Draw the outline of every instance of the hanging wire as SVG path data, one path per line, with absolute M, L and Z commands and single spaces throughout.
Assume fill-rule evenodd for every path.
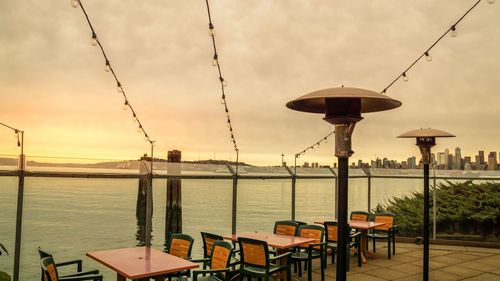
M 454 37 L 456 36 L 457 25 L 479 4 L 483 0 L 479 0 L 470 8 L 452 25 L 448 29 L 429 47 L 414 61 L 400 74 L 381 91 L 381 93 L 386 93 L 391 86 L 401 78 L 406 82 L 408 79 L 408 71 L 413 68 L 414 65 L 419 62 L 424 56 L 429 63 L 432 59 L 430 52 L 447 34 L 451 32 L 451 36 Z M 493 4 L 489 0 L 488 3 Z
M 327 135 L 316 142 L 312 145 L 306 148 L 300 152 L 295 154 L 295 158 L 297 158 L 306 153 L 308 150 L 315 149 L 316 145 L 318 147 L 320 146 L 322 142 L 327 142 L 328 138 L 333 134 L 335 133 L 335 130 L 334 130 Z
M 142 124 L 136 112 L 132 106 L 126 94 L 122 84 L 119 80 L 111 63 L 95 30 L 91 22 L 87 13 L 82 4 L 82 0 L 71 0 L 71 5 L 75 8 L 80 7 L 84 15 L 92 33 L 91 34 L 91 44 L 95 46 L 98 45 L 104 58 L 105 64 L 105 72 L 111 72 L 115 80 L 117 87 L 117 91 L 122 94 L 124 101 L 123 106 L 125 110 L 129 109 L 132 114 L 133 120 L 137 123 L 138 127 L 138 131 L 144 135 L 145 140 L 149 142 L 153 147 L 155 141 L 152 140 Z
M 206 0 L 207 11 L 209 23 L 209 36 L 211 37 L 213 48 L 214 53 L 212 62 L 213 66 L 217 67 L 221 89 L 221 102 L 224 107 L 225 113 L 226 113 L 227 125 L 229 129 L 230 136 L 234 149 L 237 153 L 237 156 L 239 151 L 236 140 L 234 136 L 233 128 L 227 103 L 226 96 L 225 88 L 227 87 L 227 83 L 222 74 L 220 63 L 220 57 L 217 51 L 215 36 L 215 32 L 210 11 L 210 6 L 208 0 Z

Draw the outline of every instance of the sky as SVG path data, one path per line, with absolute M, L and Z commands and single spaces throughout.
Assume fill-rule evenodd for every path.
M 222 72 L 227 84 L 227 98 L 235 135 L 240 151 L 239 160 L 256 165 L 280 165 L 282 152 L 288 164 L 293 162 L 293 155 L 314 143 L 332 131 L 333 127 L 322 119 L 322 115 L 294 111 L 285 107 L 285 103 L 309 92 L 343 85 L 381 91 L 474 4 L 476 0 L 417 1 L 403 0 L 341 1 L 261 0 L 247 1 L 219 0 L 210 2 Z M 123 100 L 110 73 L 104 71 L 104 60 L 98 48 L 90 44 L 91 32 L 80 9 L 71 7 L 69 1 L 53 0 L 0 1 L 0 121 L 25 131 L 25 150 L 28 160 L 63 162 L 82 158 L 101 159 L 135 159 L 151 150 L 129 112 L 123 109 Z M 217 71 L 212 65 L 213 51 L 209 35 L 205 1 L 144 0 L 84 0 L 84 6 L 134 109 L 149 135 L 156 141 L 155 156 L 165 158 L 168 150 L 182 150 L 184 160 L 212 159 L 235 160 L 222 104 Z M 401 160 L 420 153 L 412 140 L 395 137 L 412 129 L 432 127 L 456 134 L 456 138 L 439 139 L 434 152 L 461 147 L 463 156 L 474 156 L 478 150 L 500 151 L 500 15 L 500 0 L 491 5 L 483 0 L 457 27 L 458 37 L 447 36 L 431 50 L 432 61 L 421 60 L 407 73 L 409 82 L 398 81 L 386 92 L 389 96 L 402 102 L 402 106 L 394 110 L 365 114 L 354 130 L 352 162 L 384 157 Z M 334 143 L 333 138 L 302 156 L 299 160 L 331 165 L 335 161 Z M 0 126 L 0 156 L 19 154 L 15 133 Z

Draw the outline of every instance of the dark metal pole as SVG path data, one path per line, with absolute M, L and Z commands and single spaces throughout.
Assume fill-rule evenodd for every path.
M 338 259 L 336 276 L 336 280 L 346 280 L 347 261 L 347 254 L 348 246 L 347 248 L 348 232 L 347 216 L 348 202 L 348 158 L 343 158 L 339 157 L 338 160 L 339 165 L 338 170 L 338 239 Z
M 146 223 L 145 240 L 145 244 L 147 247 L 151 247 L 152 229 L 152 199 L 153 193 L 152 195 L 153 175 L 153 169 L 154 153 L 153 155 L 154 142 L 150 141 L 151 149 L 151 161 L 150 165 L 149 182 L 147 186 L 146 199 Z
M 424 211 L 423 234 L 424 238 L 423 253 L 423 281 L 429 281 L 429 165 L 428 163 L 424 165 Z
M 292 180 L 291 201 L 291 219 L 294 220 L 295 220 L 296 216 L 296 169 L 297 155 L 295 155 L 294 166 L 294 171 L 292 176 Z
M 236 234 L 237 220 L 237 191 L 238 173 L 239 153 L 238 149 L 237 151 L 236 160 L 236 171 L 233 176 L 232 203 L 232 234 Z
M 19 168 L 18 192 L 17 205 L 16 224 L 15 245 L 14 258 L 14 262 L 13 281 L 19 281 L 20 257 L 21 252 L 22 224 L 23 207 L 24 187 L 25 167 L 24 144 L 24 131 L 20 131 L 21 135 L 21 153 L 19 161 Z M 18 132 L 18 130 L 15 131 Z
M 368 213 L 371 213 L 371 174 L 368 174 Z

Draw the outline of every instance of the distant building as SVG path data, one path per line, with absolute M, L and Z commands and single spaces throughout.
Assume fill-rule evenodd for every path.
M 443 152 L 438 152 L 437 155 L 437 165 L 439 169 L 443 169 L 445 168 L 447 159 L 445 153 Z
M 497 163 L 496 152 L 490 152 L 488 156 L 488 170 L 496 170 L 497 168 Z
M 479 164 L 485 164 L 485 162 L 484 151 L 478 151 L 479 161 L 478 165 Z
M 463 164 L 462 166 L 461 149 L 458 147 L 455 148 L 455 153 L 453 161 L 453 168 L 454 170 L 458 170 L 462 169 Z
M 310 166 L 308 162 L 304 162 L 303 166 L 301 167 L 307 168 L 311 167 Z
M 407 159 L 408 170 L 409 169 L 416 169 L 417 165 L 416 162 L 416 158 L 417 157 L 413 156 Z

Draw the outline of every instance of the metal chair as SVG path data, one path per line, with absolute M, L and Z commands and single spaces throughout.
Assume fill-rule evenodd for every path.
M 338 235 L 337 237 L 338 229 L 338 223 L 333 221 L 326 221 L 324 222 L 326 242 L 326 247 L 332 249 L 332 263 L 336 262 L 335 261 L 335 254 L 337 249 Z M 349 235 L 348 249 L 357 248 L 357 257 L 358 267 L 361 267 L 362 263 L 361 262 L 361 253 L 360 240 L 361 232 L 357 232 L 353 233 L 349 229 L 350 237 Z M 347 265 L 347 270 L 349 270 L 350 263 L 348 261 Z M 350 251 L 347 251 L 348 260 L 350 255 Z
M 394 223 L 395 214 L 387 212 L 383 213 L 378 213 L 374 215 L 374 222 L 381 222 L 385 223 L 384 225 L 377 227 L 370 233 L 367 236 L 372 239 L 373 243 L 373 252 L 376 253 L 376 240 L 387 240 L 388 254 L 388 259 L 391 259 L 391 243 L 392 245 L 392 254 L 395 255 L 395 235 L 397 231 L 398 227 Z
M 325 256 L 324 227 L 317 225 L 301 225 L 298 229 L 297 236 L 304 238 L 310 238 L 315 240 L 311 243 L 306 244 L 308 245 L 302 245 L 298 248 L 296 252 L 292 253 L 292 262 L 298 262 L 299 276 L 300 278 L 302 274 L 301 261 L 307 261 L 308 280 L 311 281 L 312 279 L 312 260 L 320 258 L 321 264 L 321 280 L 324 280 Z
M 243 280 L 244 276 L 250 278 L 255 277 L 264 279 L 264 281 L 268 281 L 271 275 L 285 271 L 287 276 L 286 280 L 290 281 L 291 279 L 290 261 L 291 251 L 274 257 L 270 257 L 267 242 L 248 238 L 239 237 L 238 240 L 240 247 L 241 262 L 240 267 L 240 275 L 239 280 Z M 272 263 L 286 258 L 286 263 L 280 265 Z
M 58 276 L 57 267 L 52 257 L 49 256 L 41 259 L 41 265 L 43 277 L 43 281 L 63 281 L 61 280 L 70 281 L 81 281 L 85 280 L 102 281 L 104 277 L 100 274 L 83 275 L 66 277 L 65 278 L 61 278 Z
M 172 233 L 169 242 L 166 246 L 165 252 L 170 254 L 184 259 L 191 260 L 191 253 L 194 240 L 192 237 L 186 234 L 178 233 Z M 182 271 L 165 275 L 164 277 L 169 279 L 170 281 L 172 277 L 191 277 L 191 271 L 189 270 Z
M 203 280 L 218 281 L 227 281 L 232 279 L 238 271 L 231 271 L 231 259 L 233 247 L 229 242 L 219 240 L 215 240 L 211 248 L 211 252 L 208 257 L 201 260 L 191 260 L 194 262 L 203 262 L 204 266 L 207 265 L 210 269 L 197 270 L 193 270 L 193 281 Z
M 82 269 L 82 263 L 83 263 L 81 259 L 76 259 L 78 260 L 72 260 L 59 263 L 56 263 L 55 266 L 56 268 L 70 265 L 76 265 L 76 273 L 57 277 L 62 281 L 67 280 L 66 278 L 71 277 L 87 275 L 98 274 L 100 270 L 92 270 L 83 272 Z M 50 257 L 53 259 L 53 255 L 49 252 L 38 247 L 37 249 L 41 260 L 45 258 Z M 43 270 L 42 268 L 41 277 L 41 281 L 44 281 L 44 275 Z
M 350 215 L 350 220 L 364 221 L 368 221 L 369 219 L 370 214 L 368 212 L 362 211 L 352 211 Z

